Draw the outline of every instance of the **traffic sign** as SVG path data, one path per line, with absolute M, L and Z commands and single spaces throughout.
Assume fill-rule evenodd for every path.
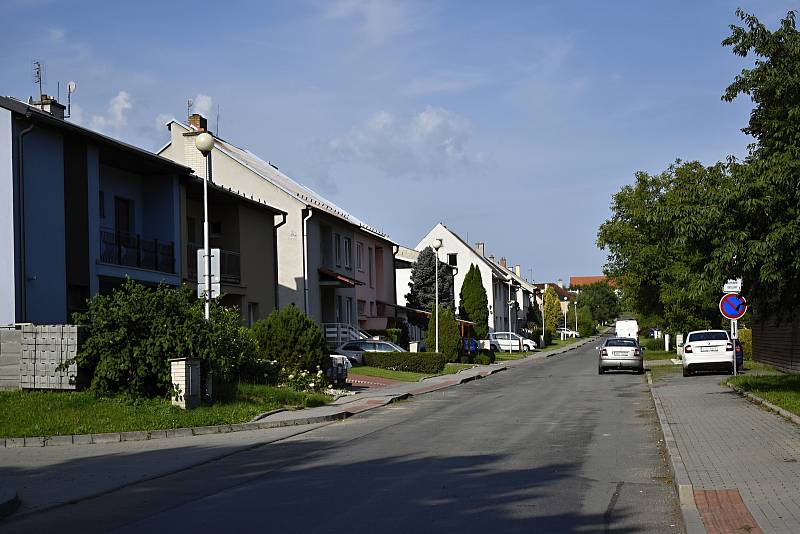
M 726 283 L 724 284 L 723 289 L 723 293 L 740 293 L 742 290 L 742 279 L 740 278 L 738 279 L 728 279 Z
M 737 320 L 744 316 L 747 310 L 747 304 L 745 298 L 736 293 L 728 293 L 722 297 L 719 304 L 719 308 L 723 316 L 732 320 Z

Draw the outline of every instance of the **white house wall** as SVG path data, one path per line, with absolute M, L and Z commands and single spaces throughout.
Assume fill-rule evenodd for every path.
M 16 322 L 16 286 L 15 282 L 16 274 L 15 264 L 16 250 L 15 244 L 14 203 L 14 165 L 13 150 L 12 115 L 9 110 L 0 107 L 0 250 L 4 251 L 0 256 L 0 324 L 8 324 Z

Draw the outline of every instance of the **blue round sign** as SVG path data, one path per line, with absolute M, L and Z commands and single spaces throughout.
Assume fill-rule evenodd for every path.
M 732 320 L 736 320 L 744 316 L 747 310 L 747 302 L 741 295 L 734 293 L 730 293 L 723 296 L 719 304 L 719 308 L 723 316 Z

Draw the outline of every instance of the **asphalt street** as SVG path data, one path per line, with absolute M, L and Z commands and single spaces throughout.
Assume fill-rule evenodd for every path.
M 599 375 L 593 345 L 545 360 L 533 361 L 491 377 L 421 396 L 279 441 L 249 449 L 163 477 L 147 480 L 106 494 L 0 524 L 1 532 L 151 532 L 155 531 L 232 532 L 268 531 L 273 532 L 683 532 L 680 513 L 660 444 L 660 431 L 644 377 L 624 372 Z M 157 461 L 153 452 L 139 453 L 136 462 Z

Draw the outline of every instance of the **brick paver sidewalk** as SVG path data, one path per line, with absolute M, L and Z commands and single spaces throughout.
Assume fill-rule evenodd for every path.
M 705 375 L 685 378 L 675 374 L 653 384 L 654 393 L 659 398 L 694 490 L 698 508 L 709 532 L 758 532 L 758 527 L 766 533 L 800 533 L 800 427 L 752 404 L 720 383 L 725 375 Z M 719 509 L 720 502 L 729 509 L 724 514 L 741 516 L 743 522 L 754 520 L 758 525 L 744 524 L 735 529 L 718 528 L 709 510 Z M 747 510 L 741 509 L 737 502 L 743 502 Z M 737 501 L 736 489 L 741 496 L 741 501 Z

